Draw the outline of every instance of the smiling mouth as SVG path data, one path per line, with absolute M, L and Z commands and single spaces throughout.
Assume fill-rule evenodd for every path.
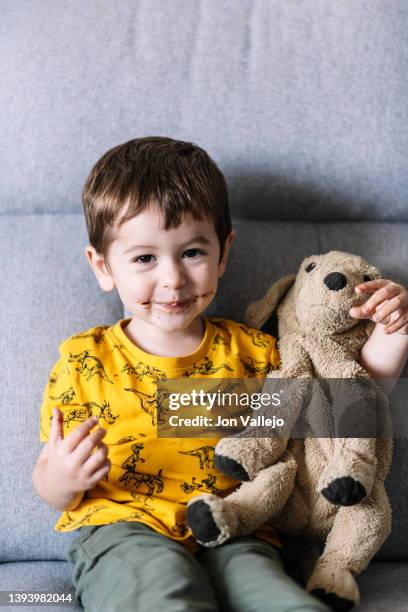
M 185 305 L 193 301 L 194 297 L 193 299 L 177 302 L 155 302 L 158 304 L 166 306 L 178 306 Z
M 164 305 L 174 306 L 179 305 L 183 305 L 193 301 L 197 299 L 198 296 L 192 296 L 191 298 L 187 298 L 183 300 L 179 300 L 166 302 L 154 301 L 153 303 Z
M 196 295 L 188 299 L 182 301 L 170 302 L 149 301 L 137 302 L 143 306 L 147 306 L 152 304 L 156 304 L 164 306 L 174 307 L 187 305 L 201 298 L 206 298 L 215 293 L 211 290 L 201 295 Z
M 190 309 L 190 308 L 195 302 L 194 298 L 191 300 L 182 302 L 164 303 L 156 302 L 155 305 L 160 307 L 159 310 L 163 310 L 176 313 L 180 312 L 184 312 Z

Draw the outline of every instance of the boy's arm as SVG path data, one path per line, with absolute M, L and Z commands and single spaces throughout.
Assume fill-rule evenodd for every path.
M 382 385 L 386 392 L 390 392 L 403 369 L 408 357 L 408 291 L 402 286 L 385 279 L 379 279 L 361 284 L 356 287 L 356 293 L 374 293 L 363 306 L 355 307 L 350 310 L 350 315 L 355 318 L 369 318 L 377 323 L 371 335 L 364 345 L 360 353 L 360 362 L 378 381 Z
M 386 334 L 384 325 L 378 324 L 374 328 L 373 332 L 364 345 L 360 353 L 360 362 L 378 381 L 387 393 L 391 391 L 400 375 L 408 358 L 408 335 L 404 335 L 396 333 Z

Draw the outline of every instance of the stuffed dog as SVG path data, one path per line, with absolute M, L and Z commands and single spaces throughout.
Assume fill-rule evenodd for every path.
M 207 547 L 217 546 L 233 537 L 246 534 L 270 520 L 282 531 L 302 538 L 318 545 L 316 557 L 307 564 L 306 588 L 337 610 L 348 610 L 359 603 L 359 591 L 354 576 L 363 571 L 389 535 L 391 528 L 391 511 L 384 484 L 392 458 L 391 424 L 386 395 L 374 381 L 367 387 L 353 387 L 353 381 L 372 378 L 358 361 L 360 351 L 374 325 L 369 321 L 350 318 L 349 310 L 366 299 L 353 291 L 356 285 L 381 276 L 379 271 L 360 257 L 332 250 L 328 254 L 308 257 L 302 264 L 296 277 L 286 277 L 275 283 L 262 299 L 250 305 L 245 316 L 246 324 L 259 329 L 277 311 L 281 370 L 269 372 L 265 386 L 270 378 L 297 379 L 297 385 L 287 409 L 287 426 L 281 437 L 259 437 L 259 432 L 245 431 L 233 437 L 221 439 L 215 448 L 215 464 L 222 472 L 245 482 L 225 499 L 209 494 L 198 495 L 187 504 L 187 521 L 198 542 Z M 320 434 L 302 439 L 290 437 L 290 432 L 302 409 L 309 423 L 322 423 L 331 406 L 339 400 L 335 392 L 328 395 L 319 387 L 310 388 L 310 380 L 345 379 L 340 398 L 356 421 L 360 418 L 376 421 L 375 432 L 381 432 L 381 437 L 327 437 Z

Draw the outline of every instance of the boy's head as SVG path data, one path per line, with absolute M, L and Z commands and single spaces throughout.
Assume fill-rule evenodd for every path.
M 180 225 L 183 214 L 189 212 L 197 218 L 206 217 L 212 222 L 220 244 L 220 261 L 222 256 L 225 242 L 232 229 L 229 209 L 227 188 L 224 177 L 215 163 L 204 150 L 194 144 L 163 137 L 147 137 L 132 140 L 108 150 L 96 163 L 86 181 L 83 191 L 83 203 L 90 244 L 100 254 L 107 258 L 110 245 L 115 235 L 115 224 L 119 226 L 143 211 L 153 206 L 163 214 L 166 229 Z
M 222 173 L 205 151 L 194 144 L 161 137 L 148 137 L 129 141 L 108 151 L 95 165 L 86 181 L 83 192 L 83 203 L 90 244 L 86 248 L 86 255 L 102 289 L 109 291 L 116 287 L 123 302 L 129 311 L 143 319 L 148 311 L 150 323 L 171 319 L 174 323 L 189 314 L 188 319 L 205 309 L 214 297 L 218 279 L 224 272 L 229 250 L 235 235 L 231 225 L 226 184 Z M 167 302 L 189 300 L 191 305 L 176 307 L 166 306 Z

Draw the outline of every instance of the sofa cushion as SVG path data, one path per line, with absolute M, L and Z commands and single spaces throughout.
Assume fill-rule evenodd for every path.
M 386 562 L 374 561 L 357 579 L 360 588 L 361 598 L 361 605 L 355 608 L 352 612 L 405 612 L 408 608 L 408 593 L 406 587 L 408 580 L 408 562 Z M 75 598 L 75 592 L 71 580 L 72 567 L 68 562 L 60 561 L 30 561 L 32 562 L 4 563 L 0 565 L 0 591 L 22 590 L 26 592 L 71 593 L 73 602 Z M 49 612 L 53 610 L 61 612 L 79 612 L 83 610 L 82 606 L 76 601 L 76 605 L 40 606 L 34 608 L 36 612 Z M 5 612 L 15 612 L 15 606 L 6 606 L 1 608 Z
M 31 483 L 31 474 L 41 447 L 39 440 L 39 410 L 46 381 L 52 366 L 58 356 L 58 345 L 65 337 L 94 325 L 112 324 L 124 316 L 123 308 L 116 291 L 107 294 L 100 289 L 84 255 L 87 238 L 82 215 L 59 214 L 51 215 L 0 215 L 0 260 L 5 263 L 1 271 L 3 297 L 0 320 L 4 335 L 1 343 L 2 359 L 2 377 L 0 445 L 2 503 L 0 507 L 0 561 L 64 559 L 64 551 L 75 533 L 60 534 L 52 531 L 59 512 L 50 508 L 36 496 Z M 386 275 L 408 284 L 406 262 L 408 258 L 408 226 L 401 224 L 321 224 L 235 221 L 238 237 L 233 247 L 227 272 L 221 280 L 219 293 L 206 313 L 239 320 L 243 317 L 247 304 L 262 295 L 272 281 L 283 275 L 295 271 L 304 256 L 337 248 L 359 253 L 383 269 Z M 408 496 L 408 451 L 406 440 L 396 443 L 394 464 L 387 483 L 394 510 L 393 532 L 380 554 L 381 558 L 408 559 L 408 516 L 405 509 Z
M 42 445 L 39 441 L 39 411 L 46 382 L 53 364 L 57 360 L 59 343 L 73 333 L 97 323 L 106 324 L 123 317 L 123 307 L 116 293 L 108 294 L 100 289 L 84 255 L 86 240 L 85 223 L 80 215 L 33 215 L 0 215 L 0 247 L 2 302 L 0 317 L 3 335 L 0 345 L 2 360 L 0 412 L 3 416 L 0 430 L 1 462 L 2 468 L 0 476 L 1 497 L 0 512 L 0 560 L 62 559 L 63 550 L 74 534 L 56 534 L 53 528 L 59 513 L 39 499 L 32 487 L 31 474 Z

